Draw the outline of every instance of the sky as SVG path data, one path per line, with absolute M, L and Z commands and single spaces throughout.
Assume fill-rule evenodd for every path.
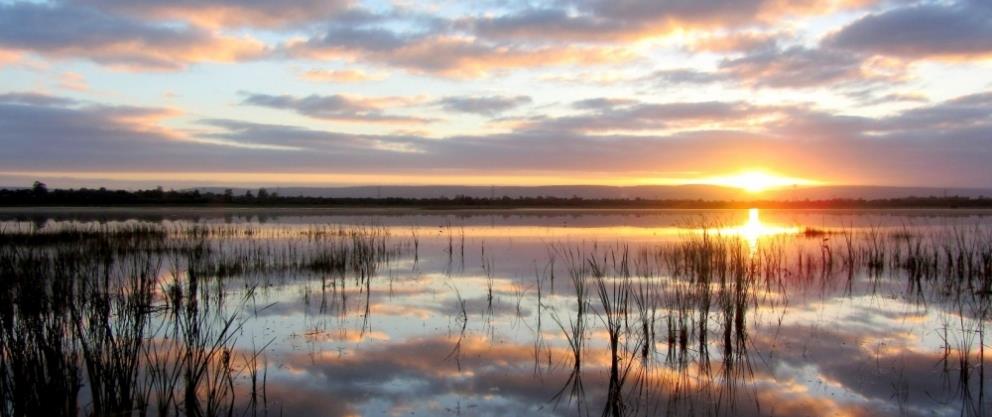
M 824 0 L 615 0 L 476 1 L 344 0 L 146 0 L 0 1 L 0 185 L 23 185 L 39 179 L 58 185 L 421 185 L 430 184 L 509 185 L 591 184 L 616 185 L 714 183 L 757 173 L 795 183 L 992 188 L 992 2 L 985 0 L 930 1 Z

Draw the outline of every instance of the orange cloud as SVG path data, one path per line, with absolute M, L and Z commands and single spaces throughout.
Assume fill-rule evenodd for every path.
M 49 51 L 37 51 L 44 54 L 62 58 L 78 57 L 90 59 L 117 69 L 128 71 L 170 71 L 181 70 L 190 64 L 204 62 L 233 62 L 262 56 L 266 49 L 264 44 L 249 38 L 221 37 L 213 37 L 186 44 L 173 44 L 159 45 L 138 39 L 123 39 L 97 47 L 68 45 Z
M 106 51 L 109 54 L 132 55 L 140 57 L 146 57 L 156 63 L 149 67 L 141 64 L 125 64 L 124 67 L 132 69 L 156 69 L 160 63 L 174 62 L 166 68 L 179 69 L 188 64 L 202 62 L 233 62 L 260 57 L 266 52 L 266 45 L 256 40 L 245 37 L 212 37 L 205 42 L 186 45 L 178 45 L 172 48 L 148 51 L 145 45 L 128 43 L 113 47 Z
M 758 16 L 760 20 L 771 23 L 777 23 L 782 21 L 782 18 L 792 16 L 820 16 L 847 10 L 865 8 L 879 2 L 876 0 L 803 0 L 799 1 L 793 0 L 766 0 L 764 6 Z
M 13 63 L 19 61 L 21 57 L 21 52 L 0 49 L 0 67 L 4 66 L 4 65 Z
M 209 1 L 169 1 L 87 0 L 87 2 L 102 9 L 125 13 L 142 18 L 158 20 L 175 20 L 187 22 L 203 27 L 213 28 L 232 27 L 258 27 L 273 28 L 325 18 L 349 6 L 351 0 L 294 0 L 275 2 L 243 2 L 227 0 Z
M 342 70 L 315 70 L 309 70 L 301 74 L 301 78 L 308 81 L 325 82 L 343 82 L 345 83 L 380 80 L 386 78 L 387 74 L 369 73 L 359 70 L 352 70 L 348 69 Z
M 64 88 L 76 91 L 88 91 L 89 86 L 85 78 L 81 74 L 73 72 L 65 72 L 60 76 L 59 85 Z
M 267 49 L 264 44 L 248 36 L 232 36 L 194 26 L 143 22 L 128 19 L 72 4 L 41 5 L 30 3 L 18 3 L 4 7 L 2 26 L 15 22 L 14 32 L 0 32 L 0 49 L 18 51 L 28 51 L 49 57 L 86 59 L 109 66 L 135 70 L 176 70 L 197 62 L 229 62 L 260 57 Z M 26 35 L 17 35 L 16 30 L 26 30 Z
M 135 132 L 158 135 L 164 137 L 179 140 L 189 140 L 189 136 L 182 132 L 162 126 L 161 122 L 168 119 L 172 119 L 182 115 L 183 111 L 177 108 L 137 108 L 123 107 L 121 108 L 105 108 L 104 112 L 106 119 L 118 125 L 132 130 Z
M 764 46 L 768 46 L 773 45 L 777 34 L 773 33 L 759 32 L 740 32 L 728 34 L 706 34 L 697 38 L 690 40 L 688 47 L 691 51 L 700 52 L 713 52 L 724 53 L 750 50 Z

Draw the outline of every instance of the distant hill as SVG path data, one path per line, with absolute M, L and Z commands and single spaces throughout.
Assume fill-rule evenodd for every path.
M 789 201 L 799 200 L 854 199 L 882 199 L 912 197 L 939 197 L 950 196 L 973 197 L 992 197 L 992 189 L 964 188 L 863 186 L 834 186 L 800 187 L 766 191 L 758 194 L 747 193 L 735 188 L 705 185 L 686 185 L 674 186 L 654 185 L 632 186 L 589 186 L 381 186 L 323 187 L 266 187 L 268 191 L 277 193 L 282 196 L 292 196 L 336 198 L 433 198 L 463 196 L 478 198 L 500 197 L 523 198 L 542 197 L 600 199 L 647 199 L 662 200 L 675 199 L 732 201 L 755 199 Z M 202 192 L 224 193 L 225 187 L 202 187 L 196 189 Z M 258 188 L 231 187 L 235 195 L 242 195 L 248 191 L 256 192 Z

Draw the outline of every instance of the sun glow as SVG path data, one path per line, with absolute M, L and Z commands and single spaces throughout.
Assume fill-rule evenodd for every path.
M 747 222 L 738 226 L 719 229 L 721 234 L 738 236 L 747 243 L 751 253 L 755 254 L 760 239 L 768 236 L 798 234 L 801 228 L 793 226 L 782 226 L 764 223 L 760 218 L 760 212 L 758 208 L 752 208 L 748 210 L 748 218 Z
M 820 183 L 816 181 L 800 178 L 782 176 L 762 171 L 747 171 L 735 175 L 715 177 L 704 179 L 698 182 L 702 184 L 717 185 L 738 188 L 751 193 L 757 193 L 772 189 L 803 185 L 814 185 Z

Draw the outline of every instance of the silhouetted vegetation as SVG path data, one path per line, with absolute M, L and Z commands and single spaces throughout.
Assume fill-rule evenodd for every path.
M 376 272 L 376 265 L 389 256 L 384 229 L 373 227 L 345 228 L 315 227 L 299 230 L 274 230 L 264 233 L 251 227 L 219 225 L 187 225 L 175 227 L 144 223 L 109 225 L 68 224 L 38 229 L 0 228 L 0 416 L 178 416 L 201 417 L 267 414 L 264 373 L 259 383 L 259 362 L 265 348 L 246 350 L 235 346 L 250 312 L 259 312 L 253 301 L 259 282 L 248 277 L 319 274 L 326 280 L 352 273 L 368 281 Z M 230 295 L 223 282 L 234 275 L 245 279 L 232 303 L 224 300 Z M 277 246 L 269 241 L 276 236 L 295 236 L 300 244 Z M 237 238 L 248 240 L 234 248 L 226 244 Z
M 384 197 L 380 198 L 317 197 L 307 196 L 282 196 L 264 189 L 237 195 L 230 188 L 222 193 L 204 192 L 197 190 L 165 190 L 161 188 L 134 191 L 84 188 L 49 190 L 45 184 L 37 182 L 31 189 L 0 189 L 0 206 L 224 206 L 247 207 L 368 207 L 446 209 L 529 208 L 629 209 L 728 209 L 747 208 L 802 209 L 878 209 L 901 208 L 992 208 L 992 197 L 936 196 L 881 199 L 856 199 L 842 198 L 818 200 L 773 200 L 751 199 L 725 201 L 694 199 L 646 199 L 584 198 L 576 196 L 568 198 L 550 196 L 532 197 L 503 197 L 483 198 L 460 195 L 451 197 L 415 198 Z
M 947 230 L 924 235 L 880 233 L 876 230 L 838 232 L 845 239 L 825 240 L 819 254 L 809 253 L 800 245 L 782 245 L 771 243 L 752 249 L 735 236 L 722 236 L 715 230 L 672 243 L 632 249 L 623 241 L 609 245 L 555 245 L 555 254 L 564 259 L 575 286 L 577 320 L 566 323 L 554 316 L 570 351 L 571 372 L 553 399 L 556 403 L 565 396 L 578 407 L 577 415 L 590 415 L 586 401 L 588 385 L 581 385 L 589 353 L 606 354 L 595 372 L 606 372 L 598 398 L 604 417 L 655 415 L 717 416 L 750 415 L 737 409 L 749 400 L 763 416 L 763 399 L 747 388 L 755 380 L 751 337 L 758 308 L 771 315 L 786 314 L 790 296 L 866 274 L 870 283 L 888 279 L 905 282 L 906 296 L 942 305 L 959 318 L 959 331 L 954 338 L 944 337 L 943 357 L 938 359 L 949 379 L 954 367 L 958 373 L 953 390 L 959 396 L 961 415 L 983 415 L 988 408 L 984 334 L 992 309 L 992 237 L 985 228 Z M 667 331 L 667 340 L 654 338 L 655 330 Z M 656 347 L 667 351 L 662 363 Z M 765 355 L 780 355 L 774 349 Z M 658 391 L 669 397 L 660 399 Z

